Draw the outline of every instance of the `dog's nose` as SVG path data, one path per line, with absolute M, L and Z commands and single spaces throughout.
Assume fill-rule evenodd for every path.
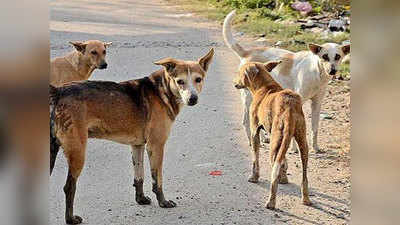
M 108 65 L 107 63 L 102 63 L 99 67 L 99 69 L 106 69 Z
M 331 75 L 335 75 L 337 72 L 337 70 L 335 69 L 331 69 L 329 74 Z
M 239 84 L 235 84 L 234 87 L 238 89 L 240 88 L 240 85 Z
M 196 95 L 192 95 L 189 99 L 188 104 L 189 106 L 193 106 L 193 105 L 197 104 L 198 98 L 198 96 Z

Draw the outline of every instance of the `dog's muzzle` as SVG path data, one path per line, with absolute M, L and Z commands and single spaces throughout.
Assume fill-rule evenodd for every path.
M 242 85 L 238 84 L 234 84 L 234 87 L 237 89 L 243 89 L 244 87 Z
M 99 65 L 99 69 L 106 69 L 108 65 L 108 64 L 104 62 L 105 63 L 103 63 Z
M 329 73 L 331 75 L 335 75 L 337 72 L 337 70 L 335 69 L 331 69 Z
M 195 105 L 196 103 L 197 105 L 198 100 L 198 96 L 196 95 L 191 95 L 191 96 L 188 101 L 188 105 L 191 106 Z

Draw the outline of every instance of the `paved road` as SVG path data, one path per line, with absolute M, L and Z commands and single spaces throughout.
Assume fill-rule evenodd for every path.
M 277 206 L 283 210 L 271 211 L 263 208 L 269 189 L 269 168 L 265 155 L 261 182 L 257 185 L 248 183 L 247 178 L 250 172 L 248 148 L 244 132 L 241 127 L 241 108 L 238 92 L 233 88 L 231 74 L 235 72 L 238 59 L 223 44 L 219 26 L 198 18 L 180 17 L 182 13 L 158 0 L 76 0 L 62 1 L 56 0 L 50 2 L 51 8 L 50 32 L 51 36 L 51 57 L 60 56 L 72 50 L 67 41 L 78 40 L 97 39 L 114 43 L 108 51 L 109 69 L 95 72 L 91 79 L 120 81 L 142 77 L 160 68 L 151 62 L 164 57 L 172 57 L 191 60 L 204 55 L 212 47 L 216 48 L 216 57 L 212 64 L 198 105 L 185 108 L 178 117 L 168 141 L 164 164 L 164 191 L 166 198 L 174 200 L 178 204 L 177 208 L 163 209 L 159 207 L 152 192 L 147 158 L 145 164 L 145 193 L 152 198 L 153 203 L 148 206 L 138 206 L 134 200 L 133 171 L 129 147 L 111 142 L 99 140 L 89 140 L 86 165 L 78 183 L 75 212 L 84 218 L 84 224 L 142 224 L 281 224 L 285 223 L 294 224 L 304 223 L 320 224 L 322 220 L 330 224 L 340 224 L 346 221 L 338 218 L 343 214 L 343 219 L 348 218 L 349 194 L 331 190 L 331 195 L 323 194 L 324 189 L 315 187 L 312 191 L 312 200 L 319 199 L 320 207 L 311 208 L 301 205 L 300 196 L 300 169 L 293 166 L 300 161 L 297 156 L 292 159 L 289 179 L 294 182 L 284 186 L 280 186 Z M 49 205 L 50 209 L 50 224 L 64 224 L 64 194 L 62 190 L 66 177 L 66 159 L 60 154 L 50 181 Z M 210 177 L 209 172 L 215 170 L 222 170 L 222 176 Z M 322 180 L 311 177 L 309 181 L 311 186 Z

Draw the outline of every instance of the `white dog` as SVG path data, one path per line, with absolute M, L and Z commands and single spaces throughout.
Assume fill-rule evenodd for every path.
M 325 95 L 327 85 L 332 76 L 336 75 L 338 66 L 340 65 L 342 60 L 350 51 L 350 45 L 341 46 L 334 43 L 328 43 L 321 45 L 313 44 L 309 44 L 309 51 L 292 52 L 287 50 L 270 47 L 263 47 L 249 49 L 245 49 L 234 40 L 231 30 L 231 23 L 235 13 L 235 9 L 226 16 L 223 26 L 223 36 L 226 44 L 240 59 L 240 63 L 239 67 L 246 63 L 251 61 L 264 63 L 270 61 L 283 61 L 270 73 L 273 77 L 283 88 L 287 88 L 293 90 L 301 96 L 303 104 L 306 100 L 311 100 L 312 116 L 312 130 L 313 134 L 312 139 L 312 145 L 315 151 L 319 151 L 317 140 L 321 105 L 323 99 Z M 250 92 L 246 89 L 241 89 L 241 95 L 244 108 L 243 124 L 250 142 L 250 132 L 249 109 L 252 99 Z M 297 145 L 293 144 L 292 148 L 297 153 Z

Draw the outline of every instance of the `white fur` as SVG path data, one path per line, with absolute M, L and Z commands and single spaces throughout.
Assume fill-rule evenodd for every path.
M 144 179 L 144 166 L 143 162 L 144 158 L 144 151 L 145 147 L 143 146 L 138 146 L 132 145 L 132 159 L 134 167 L 134 175 L 136 180 Z
M 194 77 L 193 77 L 189 67 L 188 68 L 187 79 L 185 83 L 185 88 L 179 90 L 181 98 L 186 105 L 188 103 L 191 96 L 193 95 L 197 96 L 198 94 L 198 90 L 197 92 L 196 88 L 193 83 L 194 83 L 193 81 Z

